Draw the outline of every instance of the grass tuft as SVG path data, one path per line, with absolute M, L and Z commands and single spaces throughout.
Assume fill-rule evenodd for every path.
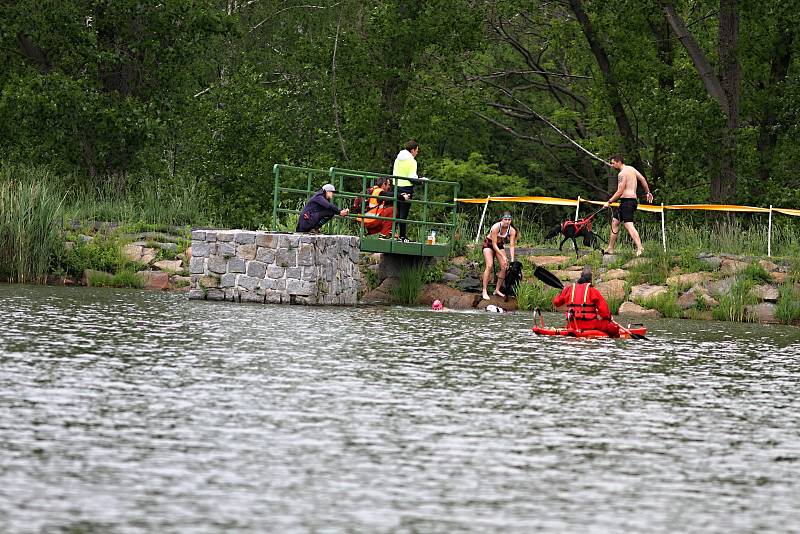
M 520 282 L 517 288 L 516 296 L 517 302 L 517 306 L 519 310 L 529 311 L 538 307 L 543 311 L 551 311 L 554 309 L 552 303 L 553 298 L 558 294 L 558 291 L 543 284 L 538 282 Z
M 412 305 L 417 304 L 419 293 L 423 285 L 427 271 L 424 267 L 414 266 L 401 271 L 398 283 L 391 291 L 393 302 L 397 304 L 406 305 Z

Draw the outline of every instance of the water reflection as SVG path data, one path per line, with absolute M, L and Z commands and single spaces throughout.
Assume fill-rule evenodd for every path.
M 183 296 L 132 291 L 0 286 L 0 527 L 0 531 L 156 532 L 371 531 L 645 531 L 652 532 L 785 530 L 800 520 L 796 505 L 800 489 L 799 330 L 791 328 L 678 321 L 649 321 L 651 342 L 540 338 L 530 334 L 530 316 L 431 312 L 415 309 L 341 309 L 253 306 L 185 301 Z

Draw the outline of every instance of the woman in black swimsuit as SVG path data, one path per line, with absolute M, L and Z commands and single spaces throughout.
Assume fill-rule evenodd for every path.
M 515 248 L 518 231 L 513 227 L 511 214 L 506 212 L 499 221 L 492 226 L 483 243 L 483 254 L 486 264 L 483 276 L 483 292 L 482 296 L 484 300 L 490 300 L 488 289 L 489 280 L 492 274 L 495 258 L 500 263 L 500 270 L 497 275 L 495 290 L 493 294 L 502 297 L 506 297 L 500 290 L 503 284 L 509 262 L 505 250 L 505 243 L 509 242 L 510 258 L 511 263 L 515 260 Z

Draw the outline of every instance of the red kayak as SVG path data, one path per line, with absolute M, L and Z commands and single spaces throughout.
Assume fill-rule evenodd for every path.
M 557 336 L 584 338 L 606 338 L 610 337 L 606 332 L 592 329 L 581 329 L 569 327 L 561 328 L 554 328 L 546 327 L 540 310 L 537 307 L 534 311 L 534 325 L 532 330 L 536 335 Z M 639 323 L 634 325 L 630 325 L 626 328 L 620 325 L 620 338 L 627 339 L 633 338 L 640 339 L 646 339 L 647 328 Z
M 605 338 L 609 337 L 607 333 L 599 330 L 583 330 L 571 328 L 553 328 L 537 325 L 532 328 L 533 332 L 538 335 L 559 336 L 585 338 Z M 630 333 L 620 330 L 620 338 L 632 338 L 631 333 L 641 336 L 645 336 L 647 332 L 647 328 L 642 325 L 637 327 L 631 327 L 627 329 Z

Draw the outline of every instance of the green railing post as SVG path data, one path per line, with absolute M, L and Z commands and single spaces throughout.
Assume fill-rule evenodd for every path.
M 457 230 L 458 219 L 457 212 L 457 202 L 456 200 L 458 197 L 460 189 L 460 184 L 455 183 L 453 187 L 453 197 L 452 218 L 452 222 L 453 226 L 451 230 L 451 233 L 449 242 L 450 250 L 452 250 L 452 245 L 454 241 Z
M 272 232 L 276 232 L 278 228 L 278 207 L 279 203 L 280 165 L 276 163 L 273 167 L 274 179 L 273 207 Z
M 428 185 L 428 181 L 424 181 L 424 189 L 423 198 L 424 202 L 423 209 L 423 224 L 428 222 L 428 192 L 429 194 Z M 428 227 L 424 224 L 422 226 L 422 238 L 427 244 L 427 233 Z
M 360 239 L 364 239 L 365 223 L 364 216 L 365 212 L 366 204 L 368 205 L 369 201 L 369 197 L 367 197 L 367 178 L 364 174 L 362 177 L 362 190 L 363 194 L 360 208 L 361 214 L 361 222 L 359 225 L 359 235 Z

